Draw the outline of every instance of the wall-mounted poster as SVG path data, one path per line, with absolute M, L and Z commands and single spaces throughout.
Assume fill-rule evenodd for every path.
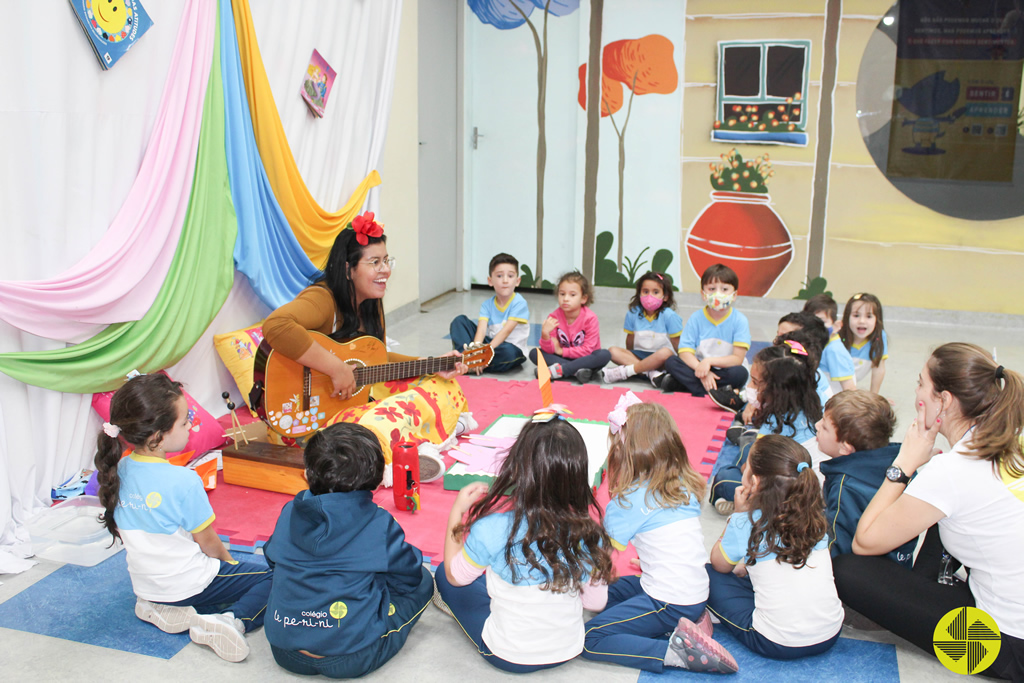
M 807 116 L 804 98 L 808 83 L 810 42 L 803 40 L 763 40 L 759 41 L 719 41 L 718 46 L 719 54 L 716 114 L 711 139 L 721 142 L 807 146 L 806 126 Z
M 1012 182 L 1024 49 L 1024 18 L 1018 0 L 993 0 L 983 3 L 965 3 L 960 0 L 919 0 L 900 3 L 893 106 L 887 174 L 896 177 L 1000 182 Z

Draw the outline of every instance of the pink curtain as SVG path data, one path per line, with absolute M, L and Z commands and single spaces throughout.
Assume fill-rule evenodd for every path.
M 158 116 L 135 182 L 106 233 L 82 260 L 53 279 L 20 282 L 0 281 L 0 318 L 20 329 L 45 338 L 76 342 L 88 338 L 110 323 L 139 320 L 148 311 L 164 281 L 178 245 L 192 188 L 202 114 L 213 51 L 216 22 L 217 0 L 187 0 L 160 104 Z

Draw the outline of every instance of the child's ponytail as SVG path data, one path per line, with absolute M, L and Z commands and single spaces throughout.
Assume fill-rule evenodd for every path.
M 97 436 L 97 451 L 94 459 L 99 485 L 98 495 L 101 503 L 105 510 L 100 516 L 100 520 L 115 539 L 121 539 L 114 517 L 114 512 L 119 502 L 119 491 L 120 483 L 117 468 L 123 452 L 122 446 L 119 437 L 107 435 L 107 427 L 108 423 L 104 423 L 104 430 Z M 114 429 L 118 429 L 115 425 L 110 425 Z
M 802 412 L 810 427 L 822 418 L 822 407 L 817 391 L 817 367 L 809 351 L 800 343 L 788 340 L 777 346 L 771 346 L 761 350 L 754 358 L 754 364 L 759 364 L 762 370 L 761 388 L 757 394 L 760 404 L 752 419 L 754 426 L 759 427 L 770 421 L 774 423 L 775 433 L 781 433 L 785 426 L 795 427 L 795 423 Z
M 97 452 L 94 458 L 99 484 L 99 498 L 105 510 L 99 518 L 114 538 L 121 538 L 115 520 L 114 513 L 119 504 L 119 493 L 120 483 L 118 467 L 126 445 L 136 448 L 152 449 L 158 447 L 164 433 L 170 431 L 178 418 L 177 401 L 182 395 L 181 384 L 170 380 L 165 374 L 138 375 L 127 381 L 113 396 L 110 406 L 110 421 L 106 423 L 97 438 Z
M 757 440 L 751 449 L 748 461 L 752 475 L 757 475 L 759 483 L 750 500 L 750 508 L 760 510 L 761 517 L 753 523 L 748 548 L 749 564 L 755 564 L 758 558 L 773 552 L 779 561 L 788 563 L 800 568 L 804 566 L 815 545 L 824 537 L 827 530 L 822 493 L 807 450 L 800 444 L 790 438 L 777 435 L 768 435 Z

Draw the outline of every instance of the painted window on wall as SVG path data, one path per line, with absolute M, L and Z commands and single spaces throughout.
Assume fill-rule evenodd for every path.
M 807 90 L 809 67 L 810 41 L 719 41 L 719 51 L 716 111 L 712 139 L 717 141 L 807 146 L 805 96 Z

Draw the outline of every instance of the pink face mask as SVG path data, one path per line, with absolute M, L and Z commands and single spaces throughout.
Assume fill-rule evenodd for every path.
M 652 313 L 660 309 L 664 303 L 664 298 L 648 295 L 642 295 L 640 299 L 641 304 L 646 311 Z

